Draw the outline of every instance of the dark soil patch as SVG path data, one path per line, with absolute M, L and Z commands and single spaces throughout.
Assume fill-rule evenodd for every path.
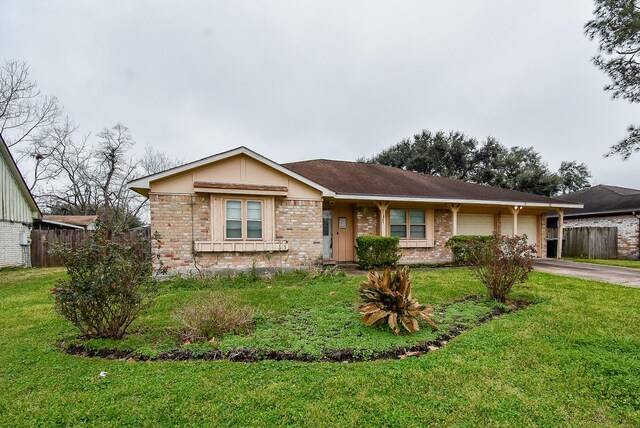
M 326 350 L 320 359 L 311 355 L 277 350 L 234 349 L 226 352 L 215 350 L 200 352 L 187 349 L 178 349 L 166 352 L 161 352 L 154 356 L 139 356 L 132 351 L 104 348 L 106 349 L 91 349 L 84 345 L 60 343 L 61 349 L 68 354 L 86 357 L 100 357 L 113 360 L 142 361 L 188 361 L 203 360 L 207 361 L 226 360 L 237 362 L 251 363 L 265 360 L 286 361 L 348 363 L 392 359 L 400 359 L 421 355 L 441 348 L 454 338 L 470 329 L 472 327 L 461 325 L 455 325 L 437 336 L 436 339 L 416 345 L 404 347 L 399 347 L 362 356 L 362 350 L 352 349 Z M 528 306 L 532 303 L 524 300 L 509 303 L 509 308 L 495 307 L 491 313 L 478 319 L 475 325 L 480 325 L 490 320 L 506 313 L 513 313 Z M 478 300 L 479 296 L 472 295 L 458 301 Z

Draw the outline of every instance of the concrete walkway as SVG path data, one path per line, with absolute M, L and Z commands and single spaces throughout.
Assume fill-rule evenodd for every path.
M 640 288 L 640 269 L 629 268 L 594 264 L 553 259 L 536 259 L 534 262 L 534 270 L 537 271 L 590 280 L 612 283 L 630 287 Z

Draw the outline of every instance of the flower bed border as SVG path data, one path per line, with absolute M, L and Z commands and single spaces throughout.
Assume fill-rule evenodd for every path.
M 61 350 L 71 355 L 86 357 L 99 357 L 114 360 L 139 361 L 213 361 L 224 360 L 236 362 L 253 363 L 267 360 L 280 361 L 319 362 L 348 363 L 398 359 L 409 357 L 419 356 L 441 348 L 454 338 L 476 326 L 483 324 L 504 314 L 511 314 L 529 306 L 532 302 L 521 300 L 512 302 L 512 307 L 508 310 L 501 306 L 496 306 L 490 314 L 480 317 L 472 327 L 457 325 L 440 334 L 433 340 L 411 346 L 394 348 L 384 351 L 375 352 L 369 356 L 364 356 L 356 349 L 326 350 L 320 358 L 305 354 L 300 354 L 289 351 L 249 349 L 233 349 L 226 352 L 218 350 L 213 350 L 205 352 L 197 352 L 187 349 L 179 349 L 159 353 L 155 356 L 137 356 L 133 351 L 108 348 L 100 349 L 91 349 L 85 345 L 60 343 Z M 478 300 L 478 296 L 473 295 L 459 301 Z

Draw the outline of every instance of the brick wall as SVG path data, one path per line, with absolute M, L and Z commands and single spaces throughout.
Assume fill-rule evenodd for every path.
M 403 255 L 400 262 L 408 264 L 425 263 L 448 263 L 453 261 L 453 254 L 445 245 L 447 241 L 452 235 L 452 224 L 453 220 L 451 211 L 447 210 L 435 210 L 434 215 L 434 247 L 426 248 L 407 248 L 403 249 Z
M 640 258 L 638 247 L 640 238 L 638 228 L 638 219 L 631 215 L 622 215 L 618 216 L 611 216 L 573 219 L 564 217 L 564 228 L 579 227 L 618 227 L 618 258 L 635 259 Z
M 30 247 L 20 245 L 20 237 L 21 233 L 29 233 L 29 227 L 21 223 L 1 220 L 0 223 L 0 268 L 7 267 L 30 267 Z
M 356 236 L 371 235 L 378 235 L 378 215 L 379 211 L 377 208 L 369 207 L 358 207 L 356 211 Z
M 192 254 L 192 241 L 205 241 L 210 239 L 210 205 L 208 195 L 164 195 L 150 194 L 152 231 L 158 231 L 162 237 L 160 256 L 163 263 L 172 272 L 185 272 L 197 269 L 218 271 L 237 270 L 246 270 L 255 267 L 261 269 L 288 269 L 313 265 L 320 263 L 322 255 L 322 201 L 296 200 L 282 199 L 275 202 L 275 231 L 277 240 L 286 240 L 289 244 L 289 250 L 284 252 L 251 252 L 247 253 L 227 252 L 205 252 Z

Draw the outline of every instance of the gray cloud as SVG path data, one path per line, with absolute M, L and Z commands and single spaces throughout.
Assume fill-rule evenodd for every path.
M 243 144 L 279 162 L 317 157 L 349 159 L 376 152 L 422 129 L 455 129 L 480 138 L 492 135 L 507 145 L 534 146 L 555 169 L 563 159 L 588 163 L 594 175 L 594 182 L 640 187 L 640 155 L 627 162 L 602 157 L 608 147 L 624 136 L 626 126 L 637 121 L 638 107 L 610 99 L 602 90 L 608 79 L 589 62 L 598 47 L 584 37 L 582 27 L 592 14 L 591 1 L 466 1 L 451 2 L 307 1 L 221 2 L 7 1 L 0 4 L 0 51 L 3 57 L 25 59 L 44 92 L 57 95 L 69 115 L 86 131 L 96 131 L 120 121 L 130 127 L 140 147 L 148 144 L 186 161 Z

